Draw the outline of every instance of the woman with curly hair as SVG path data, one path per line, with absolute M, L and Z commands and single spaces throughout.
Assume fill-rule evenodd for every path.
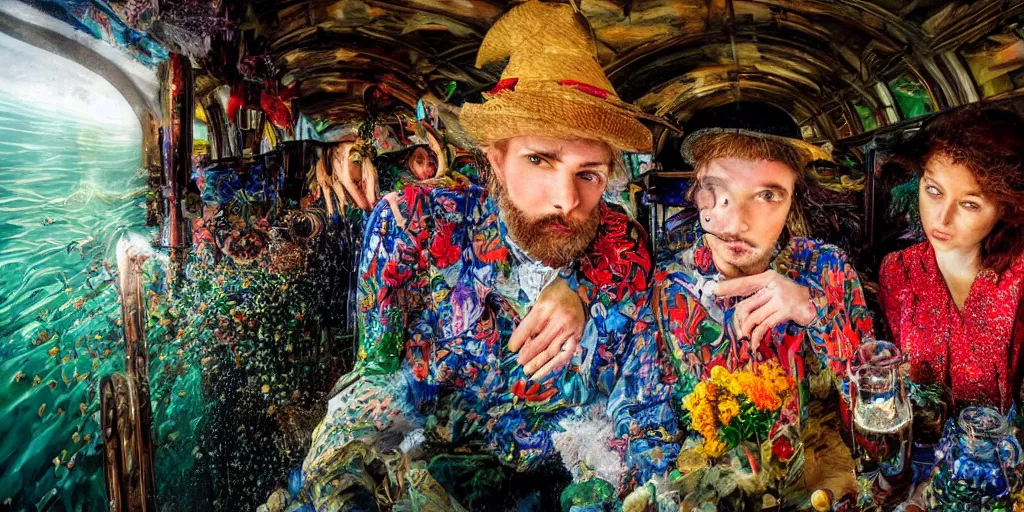
M 973 106 L 929 118 L 900 160 L 918 175 L 920 216 L 926 241 L 885 257 L 880 272 L 880 299 L 895 341 L 909 357 L 912 381 L 921 384 L 939 384 L 950 388 L 955 405 L 975 404 L 993 406 L 1006 412 L 1021 392 L 1021 348 L 1024 341 L 1024 182 L 1024 121 L 1016 113 L 991 107 Z

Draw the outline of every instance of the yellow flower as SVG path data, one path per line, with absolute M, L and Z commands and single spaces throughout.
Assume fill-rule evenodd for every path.
M 708 401 L 710 397 L 717 392 L 713 384 L 706 381 L 702 381 L 697 384 L 692 392 L 684 398 L 683 407 L 692 412 L 693 412 L 695 408 Z
M 722 425 L 728 425 L 731 420 L 739 414 L 739 404 L 734 398 L 730 398 L 727 400 L 723 400 L 718 403 L 718 408 L 719 420 Z
M 717 425 L 715 421 L 715 414 L 705 407 L 704 409 L 702 409 L 692 417 L 692 425 L 694 429 L 706 438 L 714 435 L 717 429 Z
M 724 366 L 715 366 L 711 372 L 711 381 L 718 386 L 725 389 L 729 394 L 736 395 L 740 394 L 742 390 L 739 380 L 737 378 L 737 374 L 730 373 Z
M 695 409 L 691 414 L 691 425 L 693 429 L 699 433 L 706 439 L 716 436 L 719 425 L 717 421 L 717 407 L 715 403 L 711 402 L 705 402 Z
M 692 412 L 695 407 L 695 405 L 698 401 L 697 397 L 696 397 L 695 393 L 689 393 L 683 400 L 683 408 L 688 411 Z
M 730 372 L 723 366 L 716 366 L 712 368 L 710 375 L 713 382 L 720 385 L 724 384 L 725 381 L 731 377 Z
M 716 422 L 716 406 L 715 399 L 717 391 L 714 385 L 707 382 L 700 382 L 690 394 L 684 398 L 684 406 L 690 413 L 692 428 L 706 438 L 715 435 L 718 426 Z
M 703 450 L 707 456 L 714 458 L 720 456 L 725 451 L 726 445 L 716 437 L 706 439 L 703 445 Z

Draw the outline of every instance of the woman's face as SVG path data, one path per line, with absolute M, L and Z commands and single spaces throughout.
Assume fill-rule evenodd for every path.
M 932 157 L 926 162 L 925 171 L 920 181 L 919 194 L 920 213 L 924 231 L 932 247 L 939 252 L 954 250 L 972 250 L 977 248 L 994 227 L 1002 215 L 999 206 L 986 196 L 971 171 L 964 166 L 953 162 L 947 155 L 939 154 Z
M 435 177 L 437 170 L 437 164 L 431 157 L 430 151 L 425 147 L 416 147 L 408 160 L 407 166 L 410 172 L 420 180 L 425 180 Z

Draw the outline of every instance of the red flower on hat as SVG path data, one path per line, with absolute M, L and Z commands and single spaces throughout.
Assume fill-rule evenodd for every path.
M 492 96 L 508 91 L 514 91 L 519 79 L 517 78 L 507 78 L 502 80 L 501 80 L 490 90 L 488 94 Z
M 593 96 L 603 99 L 607 99 L 610 94 L 610 92 L 600 88 L 574 80 L 562 80 L 558 83 L 563 86 L 569 86 L 587 94 Z

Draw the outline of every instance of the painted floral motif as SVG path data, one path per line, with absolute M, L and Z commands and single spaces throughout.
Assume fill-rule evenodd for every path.
M 556 454 L 551 434 L 581 406 L 607 399 L 605 411 L 615 425 L 614 448 L 620 449 L 633 472 L 622 477 L 637 482 L 665 469 L 678 450 L 672 442 L 676 424 L 660 375 L 653 341 L 633 333 L 643 332 L 650 321 L 637 323 L 637 313 L 646 305 L 650 264 L 642 230 L 625 216 L 602 207 L 602 220 L 594 247 L 571 268 L 552 269 L 535 262 L 506 240 L 505 229 L 487 192 L 457 174 L 407 187 L 383 200 L 369 218 L 359 272 L 360 348 L 356 372 L 347 377 L 363 384 L 343 388 L 330 407 L 323 427 L 314 435 L 313 448 L 305 466 L 307 494 L 313 500 L 330 499 L 336 484 L 320 477 L 345 464 L 346 446 L 358 439 L 369 440 L 398 429 L 389 417 L 379 421 L 366 406 L 351 408 L 350 389 L 365 390 L 366 379 L 399 379 L 403 386 L 386 394 L 396 397 L 387 408 L 416 411 L 404 418 L 407 428 L 423 427 L 425 439 L 466 451 L 492 454 L 504 465 L 521 472 L 535 469 Z M 505 343 L 546 282 L 562 275 L 589 306 L 590 318 L 579 351 L 566 369 L 537 381 L 528 379 Z

